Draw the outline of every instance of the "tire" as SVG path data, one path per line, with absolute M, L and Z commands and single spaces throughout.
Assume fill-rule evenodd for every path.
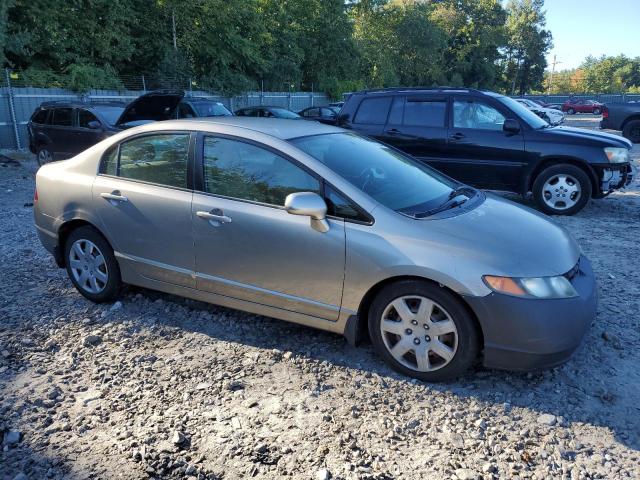
M 91 226 L 82 226 L 71 232 L 65 244 L 65 262 L 68 275 L 77 290 L 88 299 L 94 302 L 99 303 L 114 301 L 118 296 L 122 285 L 119 267 L 111 247 L 104 237 Z M 103 262 L 99 257 L 101 253 Z
M 595 115 L 600 115 L 601 113 L 601 109 L 597 107 L 595 108 L 594 108 L 592 113 Z
M 46 145 L 42 146 L 42 145 L 37 148 L 36 158 L 39 166 L 42 166 L 53 161 L 53 157 L 50 151 Z
M 568 110 L 567 108 L 567 112 L 569 115 L 573 115 L 577 112 L 572 108 L 569 108 Z
M 572 215 L 584 208 L 592 194 L 592 184 L 587 174 L 579 167 L 568 164 L 558 164 L 544 169 L 535 179 L 532 189 L 533 197 L 540 210 L 550 215 Z
M 623 132 L 623 136 L 629 140 L 634 143 L 640 143 L 640 119 L 632 120 L 628 122 L 624 125 Z
M 378 354 L 395 370 L 405 375 L 429 382 L 445 381 L 458 377 L 466 371 L 476 362 L 480 349 L 480 335 L 475 321 L 460 300 L 443 288 L 424 281 L 406 280 L 386 285 L 376 296 L 369 310 L 368 326 L 371 339 Z M 419 307 L 425 300 L 424 306 L 432 305 L 431 315 L 413 318 Z M 399 360 L 390 350 L 398 345 L 409 350 Z M 408 307 L 403 321 L 392 302 Z M 447 356 L 452 355 L 448 360 L 438 354 L 434 349 L 442 350 L 443 345 L 449 348 L 445 350 Z M 455 331 L 434 336 L 436 328 L 445 332 L 453 326 Z M 416 354 L 421 349 L 425 354 L 420 366 Z M 392 327 L 395 332 L 381 331 Z

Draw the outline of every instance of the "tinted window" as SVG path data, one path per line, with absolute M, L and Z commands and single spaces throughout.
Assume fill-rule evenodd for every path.
M 192 109 L 189 105 L 182 103 L 181 102 L 178 106 L 178 118 L 191 118 L 195 117 L 195 115 Z
M 204 145 L 204 169 L 205 191 L 219 195 L 275 205 L 283 206 L 287 195 L 291 193 L 305 191 L 319 192 L 319 181 L 301 168 L 278 155 L 270 151 L 251 144 L 224 138 L 206 137 Z
M 394 97 L 393 101 L 389 115 L 388 123 L 395 125 L 401 125 L 403 116 L 404 108 L 405 97 Z
M 547 122 L 543 120 L 534 113 L 510 97 L 500 96 L 497 99 L 514 113 L 522 120 L 526 122 L 531 127 L 535 129 L 543 128 L 547 126 Z
M 99 120 L 90 112 L 86 110 L 82 109 L 80 109 L 78 115 L 78 125 L 83 128 L 89 128 L 89 122 L 95 121 Z
M 325 187 L 325 198 L 328 208 L 327 213 L 330 215 L 342 218 L 360 221 L 369 222 L 370 220 L 367 216 L 360 212 L 360 210 L 351 202 L 327 184 Z
M 354 120 L 354 123 L 377 125 L 385 125 L 392 98 L 390 97 L 383 97 L 381 98 L 372 98 L 363 100 L 359 107 Z
M 35 114 L 32 119 L 33 124 L 34 123 L 41 124 L 45 124 L 47 119 L 48 114 L 49 110 L 41 110 Z
M 417 100 L 407 99 L 404 110 L 403 124 L 409 126 L 438 127 L 445 127 L 446 101 L 442 100 L 437 101 Z
M 163 185 L 185 188 L 187 187 L 187 171 L 189 134 L 159 134 L 136 138 L 121 144 L 120 149 L 118 175 L 121 177 L 150 182 Z
M 198 117 L 208 117 L 227 116 L 231 116 L 231 113 L 222 103 L 210 101 L 200 101 L 192 103 L 192 106 L 195 110 Z
M 456 100 L 454 103 L 453 113 L 454 119 L 454 127 L 461 128 L 488 130 L 502 130 L 505 118 L 499 111 L 483 102 L 469 99 L 470 100 Z M 514 101 L 516 105 L 520 104 Z M 521 108 L 525 108 L 520 105 Z
M 276 117 L 281 118 L 293 119 L 300 118 L 300 117 L 301 116 L 296 113 L 286 109 L 282 108 L 272 108 L 271 111 Z
M 72 126 L 72 116 L 73 108 L 59 108 L 53 110 L 53 118 L 50 124 L 61 126 Z
M 303 115 L 306 117 L 316 117 L 320 116 L 320 109 L 318 108 L 309 108 L 303 112 Z
M 410 215 L 418 215 L 440 205 L 446 200 L 456 184 L 436 171 L 385 145 L 370 139 L 351 133 L 317 135 L 289 140 L 296 146 L 323 163 L 357 188 L 388 208 Z

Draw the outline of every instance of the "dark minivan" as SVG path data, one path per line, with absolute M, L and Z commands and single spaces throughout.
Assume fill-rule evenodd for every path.
M 397 88 L 361 91 L 349 95 L 338 117 L 338 125 L 375 138 L 407 153 L 460 181 L 480 188 L 511 191 L 525 195 L 531 191 L 538 208 L 549 214 L 571 215 L 582 209 L 590 198 L 601 198 L 631 182 L 633 174 L 630 157 L 631 143 L 619 136 L 570 127 L 553 127 L 513 99 L 493 92 L 443 87 L 439 88 Z

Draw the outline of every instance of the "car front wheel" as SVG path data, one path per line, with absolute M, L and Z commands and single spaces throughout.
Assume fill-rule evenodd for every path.
M 547 168 L 538 175 L 533 184 L 533 197 L 539 209 L 545 213 L 552 215 L 573 215 L 582 209 L 586 204 L 591 196 L 592 188 L 590 180 L 583 170 L 573 165 L 565 164 L 559 164 Z
M 83 296 L 96 303 L 108 302 L 116 299 L 119 293 L 121 285 L 120 270 L 112 249 L 104 237 L 92 227 L 84 226 L 73 231 L 67 240 L 65 250 L 65 262 L 68 275 L 75 287 Z
M 480 346 L 478 329 L 475 322 L 459 299 L 443 288 L 421 281 L 407 280 L 388 285 L 379 292 L 369 310 L 369 330 L 372 341 L 377 351 L 390 366 L 400 373 L 426 381 L 445 381 L 459 376 L 473 365 L 478 355 Z
M 44 147 L 39 147 L 37 153 L 37 161 L 39 165 L 39 166 L 43 166 L 45 164 L 50 163 L 53 159 L 51 152 L 50 152 L 46 146 L 42 146 Z

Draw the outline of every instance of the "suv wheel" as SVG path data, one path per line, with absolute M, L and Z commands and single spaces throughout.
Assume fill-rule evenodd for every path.
M 538 175 L 533 184 L 533 197 L 540 210 L 550 215 L 572 215 L 578 212 L 585 206 L 592 194 L 592 188 L 590 179 L 582 169 L 570 164 L 559 164 L 547 168 Z
M 629 140 L 634 143 L 640 143 L 640 120 L 631 120 L 624 125 L 623 132 L 623 136 Z
M 426 381 L 443 381 L 457 377 L 467 370 L 475 361 L 478 355 L 480 344 L 478 330 L 474 321 L 462 303 L 454 295 L 442 288 L 422 281 L 406 280 L 386 286 L 379 292 L 371 306 L 368 319 L 370 336 L 377 352 L 391 367 L 400 373 Z
M 51 153 L 46 146 L 42 146 L 38 148 L 37 153 L 37 161 L 39 165 L 39 166 L 43 166 L 45 164 L 52 162 L 53 158 Z
M 574 115 L 576 113 L 574 109 L 573 108 L 569 108 L 568 107 L 567 112 L 570 115 Z
M 593 114 L 596 115 L 600 115 L 601 113 L 601 109 L 598 107 L 597 107 L 593 109 Z
M 92 227 L 85 226 L 77 229 L 72 232 L 67 240 L 65 248 L 65 262 L 68 275 L 76 288 L 81 294 L 90 300 L 97 303 L 112 301 L 116 299 L 120 290 L 121 282 L 119 267 L 112 250 L 106 239 Z

